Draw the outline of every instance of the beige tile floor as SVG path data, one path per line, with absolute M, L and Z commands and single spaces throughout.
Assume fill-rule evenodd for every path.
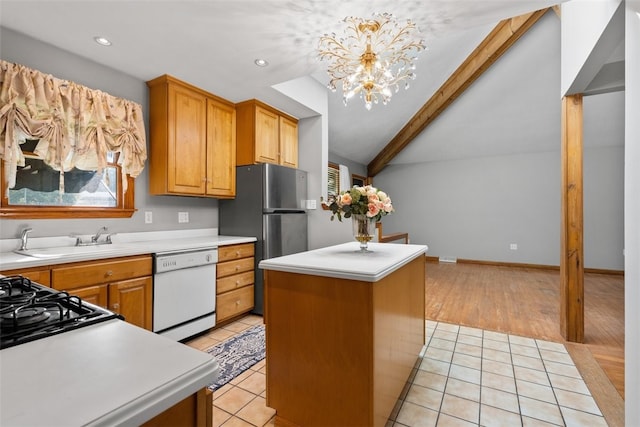
M 427 321 L 427 345 L 389 419 L 387 427 L 454 426 L 543 426 L 594 427 L 607 425 L 601 413 L 564 346 L 561 344 L 450 324 Z M 274 410 L 265 405 L 265 360 L 251 368 L 213 394 L 213 426 L 273 426 Z M 189 345 L 203 351 L 262 321 L 260 316 L 250 315 L 188 342 Z

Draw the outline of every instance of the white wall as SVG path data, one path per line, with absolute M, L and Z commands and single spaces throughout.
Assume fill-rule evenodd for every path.
M 557 265 L 559 254 L 559 153 L 536 153 L 495 157 L 487 157 L 387 167 L 373 182 L 391 196 L 396 211 L 383 219 L 385 232 L 408 232 L 412 243 L 429 245 L 429 256 L 442 256 L 468 259 Z M 510 250 L 510 243 L 518 244 L 518 251 Z
M 640 119 L 640 49 L 640 0 L 626 0 L 625 23 L 625 90 L 626 94 L 625 113 L 625 261 L 625 424 L 629 426 L 640 426 L 640 363 L 640 285 Z
M 159 230 L 211 228 L 218 226 L 218 201 L 213 199 L 171 196 L 152 196 L 148 194 L 148 168 L 135 180 L 135 205 L 138 210 L 132 218 L 118 219 L 19 220 L 3 219 L 0 229 L 0 238 L 5 239 L 18 237 L 21 229 L 28 226 L 33 228 L 32 237 L 39 237 L 78 234 L 94 234 L 101 226 L 107 226 L 111 232 L 155 231 Z M 0 27 L 0 51 L 4 60 L 22 64 L 62 79 L 68 79 L 95 89 L 99 89 L 116 96 L 139 102 L 142 106 L 148 138 L 148 92 L 145 82 L 63 50 L 12 31 Z M 178 223 L 178 211 L 189 211 L 189 223 Z M 144 224 L 144 211 L 151 211 L 153 215 L 153 224 Z
M 611 19 L 620 6 L 621 0 L 573 0 L 561 4 L 561 52 L 561 96 L 582 93 L 595 76 L 623 36 L 622 31 L 605 31 Z

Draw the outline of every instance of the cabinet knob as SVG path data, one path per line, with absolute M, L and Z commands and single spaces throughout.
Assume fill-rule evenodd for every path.
M 240 304 L 240 300 L 236 301 L 236 306 L 239 306 Z
M 112 304 L 112 307 L 111 307 L 113 311 L 117 311 L 119 308 L 119 304 L 117 303 Z
M 235 266 L 235 270 L 238 271 L 240 267 L 241 266 L 236 265 L 238 266 Z
M 236 282 L 236 286 L 237 288 L 240 284 L 240 282 L 238 279 Z
M 238 251 L 236 251 L 236 255 L 239 256 L 241 255 L 241 253 L 238 249 Z
M 113 275 L 113 271 L 111 270 L 107 270 L 105 275 L 108 277 Z

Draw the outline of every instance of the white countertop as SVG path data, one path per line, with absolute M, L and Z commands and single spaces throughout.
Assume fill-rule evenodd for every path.
M 371 252 L 365 253 L 359 252 L 359 242 L 352 242 L 343 244 L 280 257 L 264 260 L 259 263 L 259 267 L 266 270 L 272 270 L 361 281 L 376 282 L 416 258 L 425 254 L 428 249 L 426 245 L 381 243 L 368 243 Z
M 0 350 L 0 425 L 5 426 L 100 426 L 139 425 L 213 382 L 217 377 L 219 369 L 217 361 L 208 354 L 119 320 L 113 320 Z
M 82 261 L 182 250 L 209 248 L 256 241 L 255 237 L 233 236 L 223 236 L 217 235 L 217 229 L 206 229 L 202 230 L 176 230 L 156 232 L 131 233 L 114 235 L 112 244 L 78 247 L 74 246 L 75 239 L 67 237 L 43 238 L 29 238 L 29 251 L 37 255 L 42 248 L 42 255 L 37 257 L 19 254 L 11 251 L 18 247 L 18 239 L 10 239 L 1 243 L 0 248 L 0 270 L 11 270 Z M 52 254 L 46 252 L 52 248 L 68 249 L 67 253 L 62 254 L 58 253 Z

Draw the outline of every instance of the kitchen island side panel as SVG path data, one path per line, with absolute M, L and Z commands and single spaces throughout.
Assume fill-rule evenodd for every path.
M 276 425 L 293 425 L 316 426 L 324 425 L 359 426 L 363 425 L 384 426 L 411 372 L 424 345 L 424 257 L 419 257 L 377 282 L 369 282 L 269 270 L 265 271 L 265 313 L 267 357 L 267 405 L 276 409 Z

